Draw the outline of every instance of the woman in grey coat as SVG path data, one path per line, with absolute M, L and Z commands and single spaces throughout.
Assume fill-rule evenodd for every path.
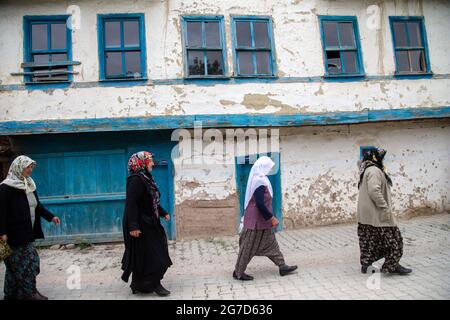
M 392 206 L 390 190 L 392 183 L 391 179 L 384 170 L 383 161 L 386 151 L 380 148 L 366 149 L 363 153 L 363 160 L 360 166 L 359 194 L 357 211 L 359 246 L 360 244 L 360 255 L 361 269 L 362 273 L 366 273 L 368 268 L 372 263 L 381 259 L 386 258 L 381 270 L 385 273 L 399 274 L 403 275 L 411 273 L 413 271 L 398 264 L 403 254 L 403 241 L 401 233 L 396 224 L 392 210 Z

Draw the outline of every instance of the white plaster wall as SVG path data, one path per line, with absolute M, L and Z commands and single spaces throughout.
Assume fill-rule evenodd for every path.
M 393 205 L 396 216 L 400 217 L 441 212 L 450 210 L 450 122 L 447 120 L 437 121 L 371 124 L 329 127 L 303 128 L 293 128 L 282 130 L 281 147 L 281 172 L 283 199 L 283 212 L 287 227 L 333 223 L 354 220 L 358 195 L 357 186 L 359 174 L 357 164 L 360 146 L 369 145 L 383 146 L 388 152 L 384 162 L 393 181 L 392 195 Z
M 251 113 L 306 113 L 398 108 L 441 107 L 450 105 L 450 81 L 447 76 L 450 70 L 448 31 L 450 27 L 450 4 L 446 1 L 380 1 L 378 6 L 380 14 L 380 27 L 377 31 L 367 23 L 374 15 L 366 9 L 373 3 L 369 1 L 275 1 L 208 1 L 204 0 L 178 1 L 139 0 L 135 1 L 46 1 L 5 0 L 0 3 L 0 29 L 2 33 L 0 40 L 0 85 L 21 84 L 23 77 L 13 77 L 9 73 L 19 71 L 23 56 L 22 16 L 27 15 L 63 14 L 69 5 L 75 4 L 80 7 L 81 17 L 80 29 L 73 30 L 73 58 L 82 62 L 81 66 L 74 66 L 80 74 L 74 76 L 74 83 L 87 82 L 83 88 L 50 89 L 44 90 L 11 90 L 7 88 L 0 91 L 0 121 L 19 121 L 28 120 L 106 118 L 163 115 Z M 269 15 L 273 17 L 278 71 L 280 77 L 314 77 L 323 75 L 322 49 L 318 27 L 318 15 L 357 15 L 359 24 L 365 68 L 368 75 L 391 75 L 395 70 L 392 49 L 392 43 L 388 19 L 389 15 L 424 15 L 430 48 L 430 57 L 433 73 L 445 75 L 441 78 L 412 80 L 376 80 L 352 82 L 310 82 L 302 80 L 284 83 L 254 83 L 199 85 L 152 84 L 152 79 L 174 79 L 183 77 L 183 60 L 181 40 L 180 16 L 184 14 L 220 14 L 225 16 L 228 64 L 232 73 L 232 50 L 230 32 L 230 15 Z M 150 82 L 144 85 L 127 87 L 98 87 L 97 13 L 143 12 L 145 16 L 147 47 L 147 65 Z
M 393 180 L 392 195 L 394 213 L 398 217 L 408 217 L 421 214 L 429 214 L 450 211 L 450 120 L 439 120 L 415 121 L 392 123 L 300 128 L 281 128 L 280 147 L 282 206 L 285 227 L 289 228 L 354 221 L 358 196 L 357 184 L 359 177 L 358 165 L 360 146 L 374 145 L 384 147 L 388 152 L 385 159 L 386 170 Z M 186 165 L 185 161 L 192 160 L 194 157 L 180 157 L 175 160 L 175 192 L 177 205 L 187 201 L 223 200 L 237 197 L 235 165 L 228 163 L 221 165 L 206 161 L 196 165 Z M 246 154 L 238 151 L 237 156 Z M 190 140 L 190 145 L 194 146 L 194 141 Z
M 450 105 L 450 79 L 422 79 L 420 80 L 383 80 L 356 82 L 330 83 L 281 83 L 223 84 L 212 86 L 182 85 L 173 86 L 169 85 L 122 87 L 97 87 L 73 89 L 29 90 L 6 90 L 0 92 L 0 121 L 13 121 L 63 119 L 108 118 L 165 115 L 221 114 L 246 113 L 271 113 L 282 114 L 345 111 L 355 111 L 379 109 L 384 110 L 395 108 L 441 107 Z
M 35 1 L 27 0 L 3 0 L 0 4 L 0 28 L 2 35 L 0 42 L 0 85 L 22 83 L 22 77 L 10 76 L 10 72 L 18 72 L 23 58 L 23 32 L 22 19 L 24 15 L 39 15 L 64 14 L 70 5 L 80 6 L 81 18 L 81 29 L 73 31 L 73 58 L 83 64 L 74 68 L 81 73 L 74 76 L 74 82 L 98 81 L 97 13 L 145 13 L 145 19 L 147 46 L 147 65 L 149 79 L 170 79 L 183 77 L 183 62 L 180 20 L 180 15 L 223 15 L 225 19 L 225 27 L 228 63 L 231 76 L 233 72 L 230 15 L 267 15 L 273 17 L 278 75 L 284 77 L 322 76 L 324 72 L 321 42 L 317 15 L 357 15 L 360 32 L 364 64 L 367 75 L 392 75 L 395 69 L 392 47 L 392 40 L 388 17 L 392 15 L 421 15 L 425 16 L 432 72 L 439 74 L 449 74 L 450 64 L 447 54 L 450 50 L 447 32 L 450 28 L 450 3 L 446 1 L 419 1 L 415 0 L 391 1 L 377 1 L 381 19 L 374 19 L 374 12 L 367 9 L 374 2 L 357 0 L 337 1 L 306 0 L 302 1 L 276 0 L 267 1 L 247 0 L 223 0 L 219 1 L 201 0 L 138 0 L 134 1 L 114 0 L 103 1 L 99 0 L 64 1 L 50 0 Z M 371 27 L 373 20 L 379 24 L 379 28 Z

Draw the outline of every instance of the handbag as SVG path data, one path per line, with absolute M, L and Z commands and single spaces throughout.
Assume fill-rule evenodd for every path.
M 10 247 L 5 240 L 0 240 L 0 262 L 4 261 L 7 258 L 12 254 L 12 251 Z

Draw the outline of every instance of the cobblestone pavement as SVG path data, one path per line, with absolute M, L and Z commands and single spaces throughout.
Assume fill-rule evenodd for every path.
M 40 249 L 41 273 L 38 277 L 38 289 L 51 299 L 226 299 L 408 299 L 450 299 L 450 214 L 441 214 L 400 221 L 399 225 L 404 239 L 404 253 L 401 263 L 405 266 L 413 268 L 413 274 L 406 276 L 396 276 L 377 273 L 370 275 L 360 273 L 358 241 L 355 224 L 330 226 L 284 231 L 276 235 L 288 264 L 295 264 L 299 266 L 298 272 L 284 277 L 279 276 L 278 270 L 268 258 L 255 256 L 246 271 L 255 277 L 255 281 L 243 282 L 235 280 L 231 276 L 237 256 L 238 236 L 170 242 L 170 252 L 174 265 L 168 270 L 163 283 L 172 293 L 168 298 L 160 298 L 154 294 L 142 295 L 132 295 L 128 285 L 121 280 L 120 262 L 123 251 L 123 244 L 96 245 L 85 249 L 78 248 L 58 250 Z M 69 268 L 72 264 L 81 267 L 81 289 L 68 289 Z M 0 287 L 3 288 L 5 264 L 0 265 Z M 380 268 L 382 260 L 375 264 Z

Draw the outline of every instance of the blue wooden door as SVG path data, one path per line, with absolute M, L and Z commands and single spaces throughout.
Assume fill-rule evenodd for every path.
M 172 148 L 177 143 L 171 141 L 171 130 L 157 130 L 155 131 L 123 132 L 116 133 L 110 132 L 96 133 L 18 136 L 13 139 L 16 154 L 25 154 L 36 160 L 37 166 L 33 173 L 42 203 L 62 219 L 61 227 L 56 227 L 52 224 L 43 223 L 44 232 L 46 237 L 45 244 L 74 242 L 78 239 L 93 242 L 103 242 L 123 240 L 122 222 L 126 193 L 127 163 L 130 156 L 137 151 L 148 150 L 154 153 L 156 163 L 153 173 L 161 191 L 161 204 L 171 215 L 171 222 L 162 221 L 170 240 L 175 238 L 175 222 L 173 217 L 174 209 L 172 162 L 170 157 Z
M 31 154 L 31 157 L 37 161 L 38 165 L 32 174 L 36 182 L 41 201 L 48 209 L 61 218 L 62 223 L 60 227 L 55 227 L 51 224 L 43 223 L 43 228 L 47 238 L 51 242 L 66 242 L 70 240 L 103 241 L 116 240 L 122 238 L 122 219 L 124 206 L 125 192 L 126 166 L 125 149 L 110 150 L 83 152 L 68 152 L 49 154 Z
M 155 165 L 152 170 L 152 174 L 159 189 L 161 194 L 160 205 L 169 213 L 171 218 L 168 222 L 164 219 L 161 219 L 162 224 L 166 232 L 167 237 L 170 239 L 175 239 L 175 220 L 173 214 L 173 207 L 172 203 L 173 199 L 173 183 L 172 170 L 169 160 L 159 159 L 156 158 Z
M 239 198 L 240 208 L 240 213 L 239 222 L 244 213 L 245 194 L 249 175 L 254 161 L 261 155 L 252 155 L 254 156 L 236 157 L 236 175 L 237 189 Z M 272 209 L 275 215 L 279 221 L 279 225 L 276 230 L 277 231 L 283 230 L 282 229 L 281 195 L 280 163 L 280 157 L 279 153 L 270 153 L 268 156 L 275 162 L 275 166 L 273 170 L 274 174 L 268 176 L 272 186 L 273 190 L 273 194 Z

